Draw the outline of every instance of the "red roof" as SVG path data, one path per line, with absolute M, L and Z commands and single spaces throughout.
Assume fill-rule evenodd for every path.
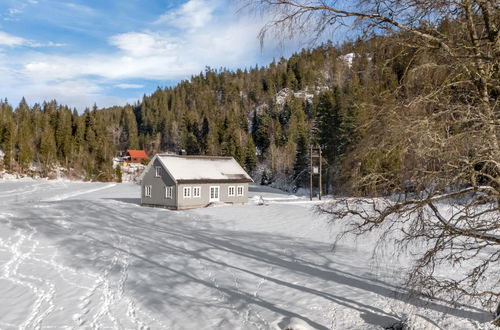
M 144 150 L 127 150 L 127 152 L 131 158 L 136 158 L 144 159 L 149 158 Z

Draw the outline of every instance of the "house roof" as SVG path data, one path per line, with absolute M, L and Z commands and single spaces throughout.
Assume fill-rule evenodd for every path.
M 130 156 L 132 158 L 148 158 L 147 154 L 146 153 L 144 150 L 127 150 L 127 152 Z
M 174 180 L 179 183 L 208 183 L 231 182 L 240 183 L 253 181 L 243 168 L 238 163 L 233 157 L 197 156 L 158 155 L 154 156 L 157 157 Z

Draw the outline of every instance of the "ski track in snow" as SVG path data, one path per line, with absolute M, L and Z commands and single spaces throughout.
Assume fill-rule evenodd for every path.
M 113 233 L 111 239 L 112 245 L 116 247 L 111 261 L 102 271 L 98 276 L 93 287 L 88 290 L 84 295 L 79 298 L 81 302 L 79 306 L 81 310 L 81 314 L 75 314 L 73 318 L 79 328 L 88 323 L 91 329 L 101 329 L 106 316 L 111 323 L 113 329 L 127 329 L 122 324 L 124 320 L 129 321 L 134 325 L 136 329 L 144 330 L 149 329 L 148 324 L 141 320 L 138 314 L 142 312 L 137 309 L 134 301 L 125 295 L 125 289 L 130 261 L 130 256 L 129 247 L 125 245 L 120 234 L 112 227 Z M 121 301 L 125 301 L 127 307 L 125 315 L 118 313 L 114 309 Z M 89 308 L 92 302 L 98 307 L 98 311 L 91 317 Z M 110 274 L 115 269 L 119 269 L 119 275 L 117 279 Z M 86 234 L 81 234 L 89 238 L 89 243 L 93 238 Z
M 7 243 L 0 239 L 0 245 L 11 253 L 12 257 L 4 266 L 1 278 L 12 282 L 17 285 L 23 286 L 29 288 L 33 293 L 36 298 L 32 308 L 24 322 L 19 327 L 19 329 L 39 329 L 44 318 L 50 314 L 54 308 L 52 301 L 55 291 L 54 285 L 49 281 L 36 276 L 23 274 L 18 270 L 22 264 L 32 260 L 37 261 L 32 256 L 40 242 L 32 238 L 36 234 L 36 230 L 28 224 L 31 232 L 27 235 L 18 230 L 13 237 L 9 238 Z M 18 240 L 12 244 L 10 239 L 18 236 Z M 28 251 L 23 253 L 23 248 L 26 244 Z
M 276 329 L 288 326 L 298 329 L 313 329 L 306 319 L 328 328 L 374 329 L 391 324 L 372 325 L 377 318 L 386 322 L 395 316 L 406 317 L 423 329 L 461 325 L 463 329 L 489 329 L 487 325 L 475 320 L 451 319 L 407 303 L 388 294 L 394 287 L 357 272 L 371 272 L 371 267 L 350 260 L 349 256 L 332 257 L 322 243 L 315 247 L 306 245 L 303 241 L 323 231 L 324 226 L 313 217 L 305 228 L 288 220 L 285 214 L 307 214 L 307 208 L 315 204 L 298 197 L 272 195 L 263 199 L 269 207 L 250 205 L 245 209 L 227 207 L 181 212 L 142 208 L 119 199 L 92 199 L 93 194 L 112 188 L 117 184 L 88 184 L 56 183 L 34 181 L 17 185 L 10 184 L 0 193 L 0 279 L 9 282 L 14 290 L 23 290 L 31 300 L 21 319 L 14 321 L 0 317 L 0 329 L 155 329 L 203 328 L 212 329 Z M 239 210 L 255 212 L 256 226 L 249 226 L 243 222 L 237 227 L 231 216 L 240 217 Z M 76 243 L 82 244 L 84 257 L 76 256 L 73 264 L 70 252 L 65 251 L 65 240 L 70 248 Z M 273 236 L 276 228 L 285 228 L 287 233 L 295 231 L 301 234 L 296 236 Z M 195 288 L 186 294 L 175 286 L 190 281 Z M 182 315 L 172 314 L 196 308 L 184 321 L 189 327 L 174 322 L 182 322 Z M 152 296 L 140 296 L 142 289 L 148 289 L 159 286 Z M 159 302 L 159 307 L 152 308 L 145 303 L 150 298 Z M 196 305 L 182 305 L 183 297 L 192 298 Z M 252 240 L 268 233 L 262 245 Z M 271 221 L 256 221 L 264 215 Z M 152 273 L 142 273 L 144 264 Z M 332 269 L 344 263 L 348 268 Z M 240 236 L 246 229 L 251 237 Z M 210 306 L 206 310 L 196 304 Z M 370 286 L 379 288 L 370 293 Z M 192 319 L 197 314 L 200 320 Z M 275 206 L 285 204 L 291 207 Z
M 74 192 L 57 195 L 52 197 L 43 199 L 43 201 L 59 201 L 72 198 L 78 196 L 92 193 L 110 188 L 116 186 L 116 184 L 107 184 L 104 186 L 91 189 L 87 189 L 81 190 Z
M 86 287 L 67 278 L 67 274 L 73 275 L 81 273 L 58 262 L 58 252 L 56 251 L 52 254 L 49 261 L 35 257 L 35 252 L 43 248 L 53 248 L 53 246 L 40 246 L 40 241 L 33 238 L 38 233 L 27 221 L 24 225 L 28 231 L 19 229 L 11 236 L 4 240 L 0 238 L 0 250 L 10 254 L 10 259 L 4 263 L 0 278 L 11 282 L 15 285 L 28 288 L 34 296 L 32 307 L 22 324 L 15 325 L 20 329 L 40 329 L 44 320 L 54 309 L 53 298 L 56 293 L 56 286 L 47 279 L 33 275 L 23 274 L 19 271 L 20 267 L 29 262 L 38 263 L 52 269 L 68 284 L 86 292 L 77 299 L 81 302 L 77 305 L 81 312 L 74 314 L 72 318 L 75 323 L 74 329 L 88 326 L 92 329 L 103 329 L 103 321 L 110 321 L 113 329 L 126 329 L 119 321 L 125 319 L 130 321 L 136 329 L 146 330 L 150 327 L 140 318 L 141 311 L 136 308 L 134 301 L 125 295 L 125 284 L 128 275 L 129 255 L 120 251 L 116 250 L 110 264 L 99 274 L 85 271 L 84 276 L 95 279 L 94 286 Z M 58 201 L 111 188 L 116 184 L 110 184 L 102 187 L 80 190 L 37 200 L 41 202 Z M 20 199 L 15 196 L 39 192 L 43 184 L 38 184 L 29 189 L 12 189 L 8 191 L 3 191 L 0 197 L 8 195 L 14 203 L 18 203 Z M 76 234 L 71 223 L 71 218 L 66 213 L 52 218 L 55 224 L 71 234 Z M 0 212 L 0 221 L 2 220 L 10 226 L 17 220 L 13 213 Z M 125 315 L 116 315 L 112 308 L 123 300 L 127 306 Z M 115 268 L 120 269 L 118 281 L 112 277 L 110 273 Z M 116 232 L 113 238 L 121 245 L 121 239 Z M 12 327 L 10 323 L 1 322 L 0 326 Z M 97 311 L 92 315 L 91 309 Z M 40 205 L 31 205 L 35 207 Z
M 252 329 L 269 329 L 269 324 L 256 310 L 252 309 L 251 304 L 246 304 L 243 310 L 231 302 L 227 294 L 222 289 L 221 291 L 217 276 L 209 269 L 210 265 L 207 261 L 200 259 L 197 261 L 201 267 L 206 279 L 213 284 L 213 287 L 217 289 L 215 294 L 213 293 L 218 301 L 227 305 L 230 307 L 232 313 L 238 316 L 241 321 L 243 326 L 247 326 L 250 325 Z M 233 270 L 228 270 L 232 277 L 235 290 L 243 295 L 245 293 L 240 290 L 239 283 L 240 279 L 238 278 Z M 191 215 L 187 216 L 197 223 L 200 219 L 195 216 Z M 257 290 L 253 293 L 256 298 L 261 285 L 260 281 Z

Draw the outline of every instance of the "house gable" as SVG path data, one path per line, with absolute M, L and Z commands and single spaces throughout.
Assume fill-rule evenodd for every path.
M 141 203 L 149 205 L 157 205 L 172 208 L 177 208 L 177 197 L 176 188 L 177 184 L 161 161 L 155 156 L 148 165 L 141 175 Z M 167 191 L 168 187 L 172 187 L 172 196 L 167 198 Z M 145 196 L 146 189 L 150 189 L 151 193 L 151 196 Z M 161 168 L 160 174 L 158 177 L 156 168 Z

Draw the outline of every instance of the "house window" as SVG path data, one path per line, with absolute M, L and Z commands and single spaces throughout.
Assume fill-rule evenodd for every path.
M 173 186 L 166 186 L 165 189 L 165 197 L 168 199 L 172 199 L 173 197 Z
M 228 189 L 228 196 L 235 196 L 235 187 L 233 186 L 229 186 Z
M 151 190 L 152 186 L 150 185 L 146 186 L 145 187 L 145 197 L 151 197 L 151 192 L 152 188 Z
M 193 187 L 192 190 L 192 197 L 195 198 L 199 198 L 201 195 L 201 187 Z
M 212 202 L 213 201 L 219 201 L 219 186 L 211 186 L 210 189 L 210 199 L 208 199 Z
M 161 168 L 162 167 L 159 166 L 155 167 L 155 175 L 156 177 L 160 177 L 161 175 Z
M 186 198 L 191 198 L 191 187 L 184 187 L 183 190 L 183 197 Z
M 243 196 L 244 194 L 244 186 L 238 186 L 237 189 L 237 196 Z

